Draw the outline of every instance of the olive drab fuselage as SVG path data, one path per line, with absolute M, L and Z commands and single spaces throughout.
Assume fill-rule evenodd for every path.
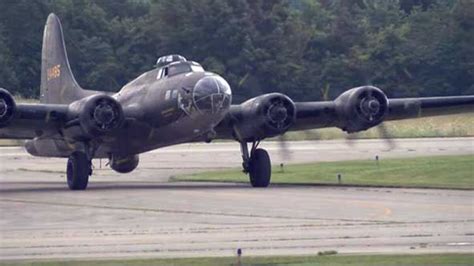
M 178 61 L 152 70 L 143 74 L 123 87 L 118 93 L 112 96 L 121 104 L 124 110 L 136 114 L 133 119 L 126 121 L 126 125 L 117 132 L 112 142 L 106 144 L 99 148 L 98 153 L 118 153 L 135 154 L 170 145 L 193 141 L 203 141 L 214 136 L 214 128 L 224 117 L 228 112 L 231 102 L 231 89 L 227 82 L 221 77 L 216 74 L 204 71 L 200 65 L 194 62 L 184 61 Z M 120 151 L 114 151 L 114 147 L 119 147 Z

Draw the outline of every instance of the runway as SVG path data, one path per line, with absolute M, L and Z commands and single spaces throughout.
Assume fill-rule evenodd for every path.
M 389 253 L 474 252 L 474 195 L 472 191 L 304 186 L 275 186 L 264 189 L 254 189 L 245 184 L 169 182 L 170 177 L 185 173 L 215 169 L 240 167 L 239 146 L 235 143 L 216 143 L 211 144 L 189 144 L 157 150 L 143 155 L 138 169 L 130 175 L 119 175 L 105 167 L 105 162 L 94 161 L 95 173 L 92 177 L 87 191 L 73 192 L 66 189 L 65 178 L 65 159 L 34 158 L 28 155 L 20 148 L 0 148 L 0 260 L 27 259 L 63 259 L 214 256 L 233 256 L 239 247 L 245 255 L 285 255 L 314 254 L 320 251 L 334 250 L 340 253 Z M 262 143 L 272 156 L 273 164 L 360 159 L 370 159 L 378 155 L 381 159 L 398 157 L 436 155 L 474 154 L 474 138 L 455 138 L 451 139 L 414 139 L 396 140 L 397 147 L 389 152 L 382 140 L 362 140 L 349 147 L 342 141 L 290 142 L 287 147 L 292 151 L 291 158 L 280 155 L 277 143 Z

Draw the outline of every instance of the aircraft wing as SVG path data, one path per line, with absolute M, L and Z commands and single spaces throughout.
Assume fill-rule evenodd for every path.
M 423 98 L 389 99 L 389 112 L 385 120 L 385 121 L 421 117 L 436 116 L 450 114 L 470 112 L 474 112 L 474 96 L 453 96 L 451 97 L 431 97 Z
M 13 139 L 32 139 L 36 137 L 53 137 L 60 134 L 59 130 L 67 120 L 66 120 L 68 105 L 44 104 L 18 104 L 16 107 L 15 113 L 7 125 L 5 122 L 4 128 L 0 126 L 0 139 L 4 138 Z
M 125 117 L 121 104 L 109 95 L 105 94 L 96 94 L 80 99 L 69 104 L 17 104 L 9 92 L 0 88 L 0 138 L 20 139 L 49 138 L 56 138 L 69 139 L 72 141 L 80 141 L 89 140 L 107 137 L 115 134 L 117 129 L 121 127 L 124 123 Z
M 474 112 L 474 95 L 466 96 L 438 97 L 408 98 L 400 98 L 388 99 L 380 89 L 370 86 L 363 86 L 346 91 L 333 101 L 305 102 L 294 102 L 285 95 L 276 93 L 260 96 L 238 105 L 232 105 L 229 114 L 216 128 L 218 138 L 254 141 L 283 134 L 288 131 L 293 131 L 331 127 L 337 127 L 349 133 L 364 131 L 385 121 L 470 112 Z
M 388 99 L 388 110 L 381 122 L 414 118 L 446 115 L 459 113 L 474 112 L 474 96 L 452 96 L 448 97 L 432 97 L 410 98 L 398 98 Z M 337 112 L 336 103 L 333 101 L 327 101 L 325 102 L 296 102 L 296 120 L 294 126 L 290 128 L 291 131 L 329 127 L 337 127 L 341 124 L 342 116 Z

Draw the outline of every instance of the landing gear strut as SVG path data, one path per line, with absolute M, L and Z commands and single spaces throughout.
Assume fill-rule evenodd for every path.
M 253 142 L 251 149 L 249 153 L 248 147 L 246 142 L 241 142 L 241 147 L 243 162 L 243 169 L 244 173 L 248 173 L 250 178 L 250 182 L 253 187 L 266 187 L 270 184 L 271 176 L 271 163 L 270 158 L 266 150 L 258 148 L 259 142 Z
M 88 157 L 84 152 L 76 151 L 71 154 L 68 160 L 67 165 L 67 180 L 68 186 L 70 190 L 85 190 L 87 186 L 89 177 L 92 173 L 92 165 L 91 161 Z

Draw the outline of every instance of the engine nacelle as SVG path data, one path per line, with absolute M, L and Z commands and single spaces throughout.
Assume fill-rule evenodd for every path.
M 247 142 L 260 140 L 266 138 L 276 136 L 284 133 L 294 124 L 296 117 L 296 108 L 294 102 L 286 95 L 278 93 L 270 93 L 249 100 L 243 103 L 239 106 L 240 110 L 238 117 L 234 117 L 236 120 L 234 133 L 236 138 Z
M 7 126 L 12 120 L 16 112 L 16 103 L 14 99 L 10 93 L 6 90 L 2 88 L 0 88 L 0 128 Z
M 99 95 L 90 96 L 72 103 L 69 107 L 68 117 L 77 121 L 78 120 L 81 128 L 88 136 L 97 137 L 113 131 L 121 126 L 124 120 L 124 116 L 122 106 L 113 98 L 107 95 Z
M 139 162 L 139 156 L 137 155 L 125 156 L 112 155 L 111 158 L 110 165 L 113 170 L 119 173 L 127 173 L 131 172 L 138 166 Z
M 343 93 L 335 101 L 337 114 L 341 122 L 340 122 L 339 127 L 346 132 L 351 133 L 366 130 L 379 124 L 383 121 L 388 111 L 388 100 L 384 92 L 378 88 L 371 86 L 360 87 L 354 88 Z

